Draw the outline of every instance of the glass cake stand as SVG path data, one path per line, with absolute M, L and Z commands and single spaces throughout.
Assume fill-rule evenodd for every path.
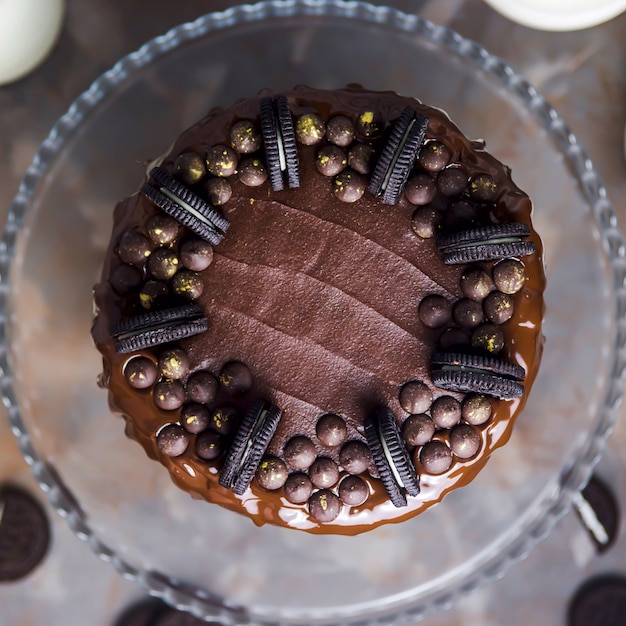
M 13 431 L 43 490 L 77 535 L 119 572 L 170 603 L 203 618 L 230 624 L 395 624 L 418 620 L 501 574 L 543 539 L 571 506 L 573 496 L 585 484 L 609 434 L 622 393 L 626 307 L 624 243 L 604 187 L 581 146 L 557 114 L 531 86 L 498 58 L 448 29 L 389 8 L 335 0 L 283 0 L 238 7 L 185 24 L 147 43 L 97 80 L 55 125 L 27 172 L 12 205 L 0 252 L 1 386 Z M 485 137 L 489 150 L 512 168 L 515 181 L 534 198 L 536 227 L 545 241 L 548 282 L 545 351 L 539 377 L 509 444 L 496 453 L 473 483 L 417 518 L 355 537 L 319 536 L 272 527 L 256 528 L 248 519 L 192 499 L 172 485 L 167 473 L 124 435 L 123 422 L 108 412 L 106 392 L 95 385 L 102 363 L 90 339 L 91 287 L 98 279 L 116 201 L 137 189 L 147 161 L 165 151 L 171 140 L 213 106 L 226 105 L 263 87 L 290 88 L 299 82 L 327 89 L 358 82 L 372 89 L 391 89 L 443 108 L 471 138 Z

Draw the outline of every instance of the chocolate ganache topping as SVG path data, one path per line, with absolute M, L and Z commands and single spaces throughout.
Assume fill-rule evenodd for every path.
M 301 86 L 283 94 L 270 91 L 211 112 L 177 139 L 169 153 L 150 167 L 138 193 L 118 204 L 100 283 L 95 288 L 94 340 L 103 357 L 103 380 L 112 410 L 125 416 L 126 433 L 169 470 L 174 483 L 194 496 L 249 516 L 257 524 L 268 523 L 320 533 L 354 534 L 414 516 L 472 480 L 494 450 L 505 443 L 531 389 L 541 359 L 544 278 L 541 241 L 531 226 L 531 200 L 511 181 L 510 170 L 485 151 L 483 143 L 468 140 L 443 112 L 407 97 L 352 86 L 327 92 Z

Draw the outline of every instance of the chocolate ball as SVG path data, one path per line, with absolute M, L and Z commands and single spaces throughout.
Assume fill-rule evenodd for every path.
M 453 396 L 442 396 L 434 400 L 431 409 L 431 416 L 434 423 L 437 427 L 448 429 L 458 424 L 461 419 L 461 405 Z
M 115 268 L 111 275 L 110 282 L 111 286 L 116 293 L 120 295 L 127 295 L 139 287 L 142 281 L 142 272 L 137 268 L 127 264 L 121 264 Z
M 413 212 L 411 222 L 411 228 L 420 238 L 427 239 L 434 237 L 437 232 L 440 228 L 442 221 L 442 217 L 440 213 L 431 206 L 425 206 L 417 209 Z
M 477 267 L 468 267 L 463 272 L 461 276 L 460 285 L 461 290 L 464 296 L 473 300 L 481 301 L 490 293 L 494 286 L 490 275 L 484 269 Z
M 426 384 L 420 381 L 411 381 L 406 383 L 401 387 L 399 395 L 399 401 L 402 408 L 409 414 L 418 414 L 426 412 L 430 407 L 433 399 L 432 392 Z
M 439 348 L 443 351 L 457 350 L 466 347 L 470 345 L 470 335 L 465 329 L 454 327 L 446 329 L 441 335 L 438 340 Z
M 200 239 L 191 239 L 186 241 L 181 245 L 180 252 L 180 260 L 185 267 L 193 271 L 198 272 L 205 270 L 211 263 L 213 259 L 213 247 L 207 242 Z
M 123 373 L 129 385 L 136 389 L 145 389 L 151 386 L 157 380 L 157 367 L 151 359 L 141 356 L 129 359 L 124 366 Z
M 452 452 L 445 443 L 438 441 L 431 441 L 423 446 L 420 450 L 419 455 L 419 460 L 425 472 L 435 475 L 444 473 L 451 467 L 453 459 Z
M 323 145 L 317 152 L 315 159 L 315 165 L 317 169 L 322 175 L 330 177 L 337 175 L 347 167 L 347 155 L 343 149 L 335 145 Z
M 402 426 L 402 432 L 404 439 L 409 446 L 419 446 L 423 445 L 431 440 L 435 432 L 436 428 L 434 422 L 428 415 L 422 414 L 410 415 L 404 422 Z
M 179 267 L 179 260 L 177 254 L 171 248 L 158 248 L 149 255 L 147 262 L 147 268 L 151 275 L 158 280 L 166 281 L 172 278 L 175 274 Z
M 296 138 L 301 143 L 305 145 L 314 145 L 322 141 L 324 137 L 326 128 L 324 122 L 317 113 L 305 113 L 296 119 L 295 130 Z
M 515 259 L 506 259 L 497 263 L 493 268 L 493 279 L 496 286 L 501 292 L 511 295 L 517 293 L 523 288 L 526 278 L 524 265 L 519 261 Z
M 355 127 L 353 121 L 348 117 L 344 115 L 337 115 L 328 120 L 326 127 L 326 137 L 331 143 L 341 147 L 347 147 L 354 141 L 356 133 Z
M 339 485 L 338 492 L 339 497 L 344 504 L 351 506 L 359 506 L 365 503 L 369 496 L 369 489 L 367 483 L 359 476 L 350 475 L 344 478 Z
M 150 310 L 160 303 L 164 299 L 166 298 L 169 292 L 168 289 L 167 284 L 163 282 L 155 280 L 148 280 L 141 289 L 139 293 L 139 300 L 142 307 L 148 310 Z
M 466 396 L 463 401 L 461 411 L 463 420 L 472 425 L 476 426 L 484 424 L 491 418 L 492 412 L 492 405 L 490 400 L 487 396 L 480 394 Z
M 460 424 L 452 429 L 450 433 L 450 448 L 455 456 L 461 459 L 468 459 L 476 455 L 481 445 L 481 439 L 479 434 L 475 428 L 468 424 Z
M 428 174 L 420 173 L 410 177 L 404 188 L 404 193 L 407 199 L 411 204 L 418 205 L 425 205 L 432 201 L 436 194 L 437 190 L 435 183 Z
M 176 424 L 169 424 L 161 429 L 158 433 L 156 438 L 157 446 L 162 453 L 169 457 L 176 457 L 181 455 L 187 450 L 189 443 L 189 435 L 182 427 Z
M 154 244 L 163 246 L 169 244 L 175 240 L 180 231 L 180 225 L 176 220 L 165 214 L 157 214 L 149 219 L 146 228 L 149 238 Z
M 190 300 L 195 300 L 201 296 L 204 287 L 202 279 L 198 273 L 188 270 L 181 270 L 171 279 L 172 288 L 175 293 Z
M 325 489 L 323 489 L 312 494 L 308 502 L 309 512 L 312 518 L 321 523 L 329 523 L 336 519 L 340 512 L 341 508 L 341 502 L 335 494 Z
M 502 324 L 509 320 L 513 316 L 514 310 L 514 305 L 513 298 L 509 295 L 498 291 L 494 291 L 487 296 L 483 303 L 483 310 L 486 318 L 490 321 L 496 324 Z
M 437 294 L 429 294 L 422 299 L 418 307 L 418 315 L 421 322 L 429 328 L 439 328 L 447 324 L 451 321 L 451 305 L 445 297 Z
M 347 429 L 346 424 L 343 418 L 334 414 L 326 414 L 317 421 L 316 428 L 316 435 L 323 446 L 334 447 L 341 445 L 345 440 L 347 436 Z
M 359 174 L 351 170 L 345 170 L 336 176 L 333 182 L 333 190 L 337 198 L 343 202 L 349 203 L 353 203 L 357 201 L 362 197 L 366 187 L 365 179 Z
M 499 192 L 498 184 L 493 177 L 487 174 L 479 174 L 471 179 L 469 187 L 469 193 L 473 199 L 483 202 L 492 202 L 496 200 Z
M 238 162 L 238 155 L 231 147 L 221 144 L 210 147 L 207 152 L 205 159 L 208 172 L 214 176 L 223 177 L 231 176 L 237 170 Z
M 283 454 L 285 460 L 289 466 L 295 469 L 308 469 L 315 460 L 317 455 L 315 446 L 310 439 L 302 435 L 298 435 L 293 437 L 285 444 Z
M 209 178 L 203 187 L 209 204 L 218 207 L 227 203 L 230 199 L 232 195 L 232 188 L 229 182 L 223 178 Z
M 182 379 L 189 373 L 189 359 L 187 353 L 183 350 L 179 348 L 173 348 L 165 351 L 159 356 L 158 365 L 160 375 L 166 378 L 173 379 Z
M 196 454 L 202 459 L 207 460 L 213 460 L 219 457 L 223 451 L 223 446 L 222 439 L 219 434 L 211 430 L 205 430 L 196 437 L 195 450 Z
M 232 361 L 225 364 L 222 368 L 219 375 L 219 382 L 225 392 L 231 395 L 238 396 L 244 395 L 251 389 L 253 382 L 253 378 L 249 368 L 243 363 L 236 361 Z
M 215 400 L 218 388 L 218 381 L 210 372 L 204 371 L 197 371 L 190 376 L 187 381 L 187 395 L 189 399 L 195 402 L 203 404 L 210 404 Z
M 471 336 L 471 343 L 472 347 L 477 349 L 494 355 L 499 353 L 504 348 L 504 335 L 501 329 L 497 326 L 491 323 L 484 323 L 474 330 Z
M 232 126 L 230 132 L 230 144 L 239 154 L 250 154 L 260 149 L 262 142 L 261 134 L 252 120 L 244 120 L 236 121 Z
M 181 407 L 185 398 L 184 386 L 177 380 L 166 379 L 157 383 L 153 389 L 153 403 L 159 408 L 163 410 L 170 411 L 175 410 Z
M 136 230 L 128 230 L 123 233 L 120 239 L 117 251 L 121 260 L 125 263 L 139 267 L 142 267 L 150 255 L 151 249 L 151 245 L 148 239 Z
M 345 443 L 340 450 L 339 457 L 339 461 L 344 470 L 352 474 L 360 474 L 366 471 L 369 467 L 371 459 L 371 453 L 368 446 L 363 442 L 359 440 L 352 440 Z
M 472 204 L 464 200 L 459 200 L 452 203 L 445 212 L 445 225 L 451 229 L 458 230 L 470 227 L 477 219 L 478 214 L 476 207 Z
M 240 415 L 236 408 L 229 406 L 222 406 L 213 412 L 211 416 L 210 427 L 219 434 L 226 435 L 230 435 L 235 431 L 241 420 Z
M 288 477 L 288 471 L 284 462 L 275 457 L 265 457 L 260 463 L 256 473 L 256 477 L 258 482 L 261 487 L 269 491 L 274 491 L 284 486 Z
M 321 489 L 333 487 L 339 480 L 339 470 L 337 465 L 331 458 L 325 457 L 318 457 L 308 469 L 309 477 L 314 486 Z
M 382 133 L 383 127 L 383 121 L 382 117 L 378 112 L 368 111 L 363 111 L 357 118 L 355 125 L 355 129 L 358 135 L 364 138 L 373 138 L 378 136 Z
M 430 172 L 438 172 L 444 168 L 448 163 L 451 157 L 451 153 L 445 145 L 438 141 L 428 141 L 421 148 L 418 161 L 420 166 L 424 169 Z
M 300 472 L 296 472 L 289 475 L 284 485 L 284 491 L 286 499 L 293 504 L 301 504 L 306 503 L 313 491 L 313 486 L 310 480 L 306 474 Z
M 238 174 L 239 180 L 245 185 L 251 187 L 258 187 L 265 183 L 268 178 L 268 172 L 263 162 L 257 158 L 247 158 L 242 161 L 239 167 Z
M 439 172 L 437 179 L 437 187 L 441 194 L 447 197 L 452 197 L 460 195 L 465 189 L 468 180 L 467 175 L 461 167 L 457 166 L 448 166 Z
M 181 412 L 180 423 L 187 431 L 193 434 L 198 434 L 205 430 L 209 427 L 211 420 L 209 412 L 206 406 L 194 403 L 184 406 Z
M 456 323 L 465 328 L 473 329 L 479 325 L 483 320 L 483 312 L 481 303 L 475 301 L 468 298 L 460 299 L 452 306 L 452 317 Z
M 376 154 L 374 148 L 368 144 L 360 143 L 355 143 L 350 149 L 348 155 L 348 166 L 360 174 L 366 175 L 370 174 L 373 169 Z
M 202 155 L 195 152 L 189 152 L 181 154 L 177 157 L 174 163 L 174 171 L 177 178 L 187 185 L 194 185 L 201 181 L 206 175 L 207 169 Z

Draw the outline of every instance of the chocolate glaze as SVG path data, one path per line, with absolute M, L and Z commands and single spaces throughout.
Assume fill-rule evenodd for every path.
M 347 439 L 363 439 L 362 419 L 377 406 L 387 405 L 401 422 L 409 415 L 399 405 L 398 392 L 407 380 L 422 380 L 432 387 L 434 399 L 448 393 L 430 383 L 429 360 L 441 330 L 429 330 L 419 321 L 417 306 L 426 293 L 442 294 L 451 302 L 463 297 L 458 283 L 463 267 L 442 264 L 433 239 L 421 239 L 410 229 L 414 207 L 402 194 L 397 206 L 387 206 L 368 192 L 355 204 L 342 203 L 332 192 L 332 179 L 319 174 L 315 166 L 316 147 L 298 144 L 301 188 L 273 192 L 268 184 L 248 188 L 234 176 L 229 178 L 233 195 L 221 209 L 232 224 L 223 242 L 214 248 L 213 263 L 201 273 L 205 288 L 198 302 L 209 319 L 209 330 L 199 337 L 179 342 L 189 355 L 191 373 L 203 368 L 217 375 L 225 362 L 239 361 L 251 368 L 254 395 L 262 396 L 283 410 L 283 416 L 267 453 L 281 458 L 284 444 L 294 435 L 305 435 L 316 443 L 318 454 L 339 462 L 339 448 L 323 447 L 315 437 L 315 424 L 321 415 L 334 413 L 346 419 Z M 138 193 L 115 207 L 113 231 L 100 282 L 95 289 L 96 316 L 92 334 L 102 356 L 111 409 L 126 418 L 126 434 L 140 443 L 149 456 L 166 466 L 176 484 L 193 495 L 250 516 L 256 524 L 270 523 L 320 533 L 357 534 L 387 522 L 398 522 L 424 511 L 451 490 L 469 484 L 494 450 L 508 441 L 514 421 L 526 400 L 493 400 L 493 418 L 478 429 L 481 438 L 479 454 L 468 460 L 456 459 L 449 471 L 435 477 L 416 467 L 421 477 L 421 493 L 402 508 L 393 507 L 380 481 L 367 472 L 363 475 L 371 494 L 363 506 L 344 506 L 333 523 L 318 523 L 309 516 L 306 506 L 288 503 L 282 490 L 268 492 L 254 482 L 240 498 L 217 483 L 221 461 L 203 461 L 191 451 L 178 458 L 166 457 L 156 446 L 156 434 L 164 425 L 178 421 L 180 411 L 163 411 L 154 406 L 149 390 L 131 389 L 122 372 L 128 356 L 116 354 L 109 333 L 110 324 L 137 312 L 136 301 L 115 293 L 110 278 L 121 263 L 116 251 L 122 234 L 132 227 L 145 234 L 146 222 L 159 210 Z M 286 93 L 294 116 L 316 111 L 324 120 L 339 113 L 354 117 L 365 111 L 378 111 L 386 123 L 397 119 L 407 103 L 430 119 L 426 140 L 437 139 L 449 149 L 452 163 L 461 163 L 469 176 L 483 172 L 495 178 L 500 190 L 495 206 L 489 208 L 491 222 L 531 222 L 531 200 L 510 180 L 507 169 L 475 143 L 464 137 L 443 112 L 390 92 L 374 93 L 352 86 L 330 92 L 301 87 Z M 527 279 L 524 289 L 514 296 L 514 317 L 502 326 L 506 345 L 500 357 L 525 367 L 527 395 L 537 373 L 541 356 L 544 278 L 541 241 L 532 230 L 535 253 L 524 258 Z M 161 164 L 172 173 L 177 156 L 191 150 L 204 154 L 214 144 L 227 143 L 231 126 L 240 119 L 258 120 L 258 97 L 237 102 L 227 110 L 215 110 L 179 137 Z M 433 438 L 446 441 L 450 431 L 440 431 Z M 228 401 L 245 407 L 245 398 Z

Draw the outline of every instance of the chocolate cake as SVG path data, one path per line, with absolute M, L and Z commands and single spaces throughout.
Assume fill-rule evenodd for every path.
M 468 140 L 443 112 L 409 97 L 350 86 L 342 90 L 325 91 L 304 87 L 281 93 L 268 91 L 215 111 L 181 134 L 167 154 L 150 164 L 138 192 L 118 204 L 100 283 L 95 288 L 94 340 L 104 359 L 102 385 L 107 388 L 111 409 L 125 417 L 126 433 L 169 470 L 174 483 L 192 495 L 248 516 L 258 524 L 268 523 L 315 532 L 354 534 L 414 516 L 472 480 L 494 450 L 505 443 L 531 389 L 541 357 L 544 277 L 541 242 L 531 224 L 531 201 L 511 180 L 509 169 L 485 151 L 484 142 Z

